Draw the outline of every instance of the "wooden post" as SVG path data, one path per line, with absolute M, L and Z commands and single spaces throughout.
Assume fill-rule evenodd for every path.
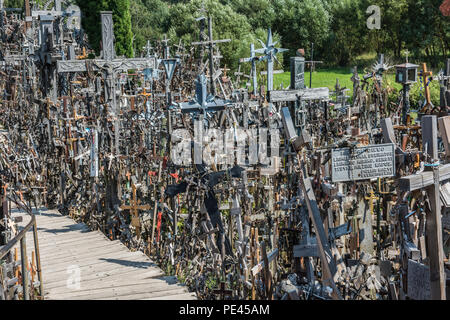
M 426 220 L 426 226 L 427 244 L 430 261 L 430 276 L 431 300 L 446 300 L 446 295 L 445 286 L 446 276 L 444 268 L 443 241 L 442 236 L 441 211 L 440 188 L 439 166 L 433 165 L 433 172 L 434 184 L 428 187 L 427 189 L 431 205 L 431 211 L 430 215 Z M 436 116 L 422 116 L 422 134 L 423 148 L 426 149 L 428 154 L 433 161 L 438 160 L 437 137 L 437 120 Z
M 317 241 L 319 250 L 319 254 L 323 267 L 323 282 L 331 287 L 332 289 L 331 297 L 336 300 L 343 300 L 335 284 L 334 279 L 337 270 L 336 265 L 331 252 L 327 237 L 326 237 L 323 223 L 320 214 L 311 183 L 311 179 L 303 177 L 303 170 L 300 173 L 300 182 L 305 198 L 307 206 L 317 237 Z
M 433 186 L 429 187 L 429 194 L 431 206 L 431 214 L 427 219 L 426 228 L 428 243 L 430 262 L 430 276 L 431 298 L 433 300 L 446 300 L 446 291 L 445 286 L 446 276 L 444 268 L 443 240 L 442 237 L 441 211 L 440 194 L 439 171 L 438 167 L 433 167 L 433 173 L 435 181 Z
M 42 298 L 44 297 L 44 292 L 42 274 L 39 246 L 37 230 L 37 226 L 36 222 L 33 226 L 34 244 L 35 248 L 36 260 L 36 265 L 39 283 L 40 283 L 39 293 Z
M 25 234 L 21 240 L 20 239 L 21 256 L 21 260 L 22 278 L 23 294 L 24 300 L 30 300 L 29 283 L 27 268 L 28 263 L 26 245 L 26 238 Z
M 422 70 L 423 83 L 425 91 L 426 104 L 425 105 L 422 110 L 422 112 L 425 112 L 428 108 L 431 109 L 433 108 L 433 105 L 431 101 L 430 90 L 429 86 L 428 85 L 428 77 L 430 77 L 432 76 L 432 72 L 427 70 L 427 68 L 426 63 L 422 63 L 422 67 L 423 71 Z
M 374 251 L 373 236 L 372 218 L 373 202 L 373 198 L 371 198 L 369 205 L 370 209 L 367 210 L 365 198 L 362 195 L 358 194 L 359 199 L 358 204 L 358 215 L 361 216 L 362 221 L 361 221 L 359 233 L 360 243 L 360 252 L 373 256 Z M 369 261 L 366 262 L 369 263 Z

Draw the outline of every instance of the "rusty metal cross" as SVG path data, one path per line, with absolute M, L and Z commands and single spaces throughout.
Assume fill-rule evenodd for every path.
M 131 200 L 130 198 L 130 205 L 123 205 L 119 208 L 122 210 L 130 210 L 130 212 L 132 216 L 131 225 L 135 227 L 137 231 L 138 239 L 140 235 L 140 222 L 138 212 L 140 210 L 147 210 L 151 209 L 149 204 L 143 205 L 139 205 L 140 201 L 138 202 L 137 196 L 136 193 L 136 187 L 133 183 L 132 185 L 132 189 L 133 195 Z

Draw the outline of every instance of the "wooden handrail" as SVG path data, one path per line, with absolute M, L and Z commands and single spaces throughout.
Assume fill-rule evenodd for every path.
M 23 294 L 25 300 L 29 300 L 29 281 L 27 271 L 27 266 L 26 237 L 26 233 L 33 228 L 33 233 L 35 250 L 36 258 L 36 263 L 38 275 L 40 296 L 43 297 L 44 293 L 43 288 L 42 274 L 40 262 L 39 246 L 37 234 L 37 227 L 36 218 L 32 211 L 32 209 L 19 201 L 16 196 L 15 191 L 13 191 L 15 196 L 14 199 L 8 196 L 7 195 L 8 200 L 14 202 L 18 209 L 24 210 L 27 214 L 31 216 L 31 221 L 12 239 L 4 246 L 0 250 L 0 259 L 3 259 L 20 241 L 21 250 L 22 272 L 22 276 Z

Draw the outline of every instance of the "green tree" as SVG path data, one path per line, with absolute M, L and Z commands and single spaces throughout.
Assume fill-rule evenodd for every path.
M 131 57 L 133 56 L 133 48 L 132 44 L 133 40 L 133 35 L 131 27 L 130 0 L 77 0 L 77 3 L 83 13 L 82 25 L 89 37 L 89 41 L 92 48 L 99 54 L 100 50 L 101 32 L 98 31 L 101 30 L 100 11 L 113 11 L 114 29 L 116 54 Z
M 217 0 L 208 0 L 204 1 L 205 7 L 213 22 L 213 37 L 216 39 L 231 39 L 231 42 L 220 44 L 220 50 L 223 56 L 222 63 L 236 70 L 242 52 L 248 49 L 252 40 L 256 45 L 256 38 L 246 17 L 235 12 L 230 5 L 223 4 Z M 168 31 L 169 39 L 175 39 L 180 38 L 187 44 L 198 40 L 199 30 L 199 23 L 195 19 L 200 16 L 199 9 L 202 5 L 202 0 L 193 0 L 186 3 L 178 3 L 170 8 L 170 19 L 171 23 Z
M 24 6 L 24 1 L 22 0 L 5 0 L 3 5 L 4 5 L 5 8 L 23 8 Z
M 273 29 L 281 35 L 282 40 L 282 44 L 285 48 L 290 49 L 285 55 L 285 59 L 289 56 L 295 55 L 295 50 L 299 48 L 305 48 L 308 52 L 313 41 L 315 44 L 315 48 L 318 48 L 317 53 L 319 57 L 324 51 L 324 46 L 330 27 L 330 23 L 331 17 L 326 7 L 326 4 L 321 0 L 306 0 L 302 1 L 292 0 L 274 0 L 273 5 L 277 16 L 273 23 Z
M 331 64 L 337 64 L 343 66 L 348 65 L 352 58 L 361 53 L 367 49 L 367 37 L 366 18 L 363 11 L 361 10 L 360 1 L 348 0 L 339 0 L 337 1 L 331 1 L 326 6 L 331 16 L 330 25 L 330 30 L 325 44 L 325 48 L 322 48 L 324 59 Z
M 165 32 L 169 29 L 169 21 L 170 14 L 168 5 L 164 1 L 158 0 L 135 0 L 131 2 L 131 15 L 132 27 L 134 35 L 134 51 L 137 53 L 143 52 L 143 48 L 146 44 L 148 40 L 152 40 L 160 39 Z

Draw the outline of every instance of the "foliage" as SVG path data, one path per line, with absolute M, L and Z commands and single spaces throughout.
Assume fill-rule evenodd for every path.
M 82 25 L 88 36 L 91 47 L 99 54 L 100 50 L 101 34 L 101 28 L 100 11 L 113 11 L 114 29 L 116 54 L 131 57 L 133 56 L 133 49 L 132 45 L 133 37 L 131 26 L 130 1 L 128 0 L 77 0 L 77 4 L 80 8 L 83 14 L 82 21 Z
M 7 8 L 22 8 L 24 4 L 24 1 L 22 0 L 5 0 L 4 3 L 4 7 Z
M 267 28 L 271 27 L 276 39 L 280 40 L 279 46 L 289 49 L 284 58 L 284 68 L 288 67 L 288 57 L 294 55 L 297 48 L 305 48 L 306 58 L 310 57 L 311 42 L 314 42 L 315 51 L 314 58 L 325 62 L 325 66 L 348 66 L 356 57 L 365 53 L 383 53 L 396 62 L 405 61 L 403 50 L 408 49 L 410 61 L 427 62 L 429 67 L 440 68 L 450 52 L 450 18 L 443 15 L 439 8 L 443 0 L 251 0 L 75 0 L 83 11 L 83 25 L 89 36 L 91 45 L 99 54 L 100 32 L 99 10 L 110 10 L 114 12 L 116 47 L 118 55 L 133 56 L 133 49 L 139 56 L 148 39 L 154 44 L 166 34 L 173 44 L 181 39 L 187 46 L 190 42 L 198 40 L 199 22 L 195 20 L 202 15 L 210 15 L 213 19 L 215 38 L 231 38 L 232 42 L 218 45 L 224 58 L 222 62 L 233 69 L 237 68 L 239 58 L 248 56 L 250 43 L 260 47 L 257 37 L 265 42 Z M 381 29 L 369 30 L 365 24 L 369 15 L 366 11 L 370 5 L 378 5 L 381 10 Z M 23 7 L 23 0 L 5 0 L 5 7 Z M 199 11 L 203 6 L 207 10 L 203 13 Z M 248 73 L 248 65 L 242 70 Z

